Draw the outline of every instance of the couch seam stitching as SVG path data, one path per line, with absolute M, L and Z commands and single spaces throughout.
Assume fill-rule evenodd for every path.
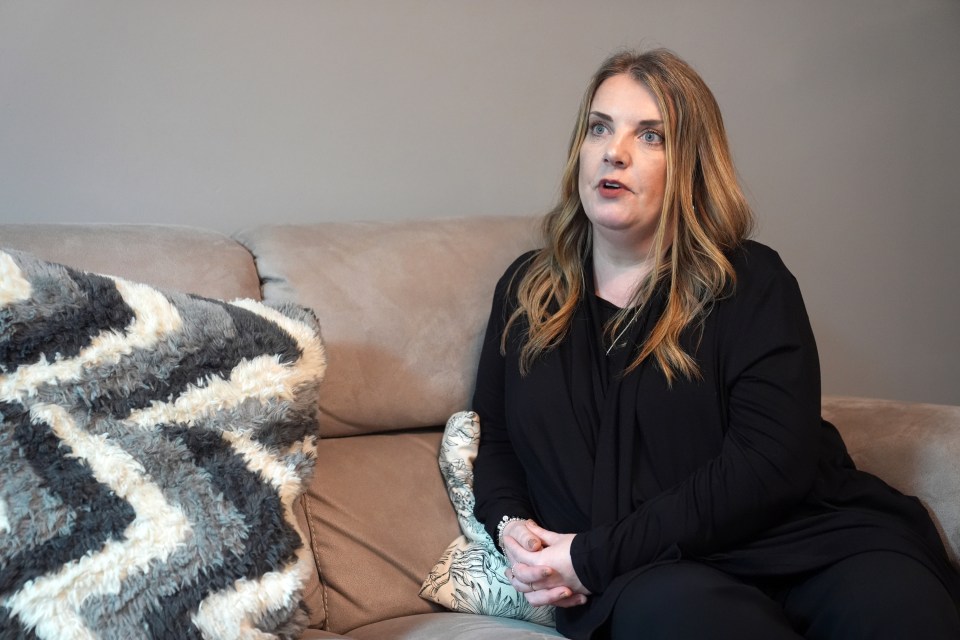
M 322 601 L 324 609 L 323 613 L 322 630 L 329 630 L 330 616 L 327 595 L 327 590 L 324 575 L 319 563 L 317 540 L 311 510 L 305 493 L 299 496 L 305 513 L 310 536 L 311 546 L 314 551 L 314 564 L 320 583 Z

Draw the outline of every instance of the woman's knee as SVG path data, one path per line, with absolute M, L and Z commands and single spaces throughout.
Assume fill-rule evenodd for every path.
M 814 640 L 840 638 L 851 640 L 882 637 L 897 638 L 922 638 L 932 640 L 940 638 L 960 639 L 960 617 L 955 603 L 939 579 L 924 565 L 911 557 L 892 552 L 866 552 L 844 560 L 818 573 L 792 589 L 784 602 L 784 611 L 805 636 Z
M 795 640 L 800 637 L 793 633 L 779 606 L 758 589 L 712 568 L 694 562 L 682 562 L 651 568 L 636 576 L 625 586 L 614 608 L 610 621 L 611 636 L 615 639 L 633 637 L 642 629 L 644 638 L 724 638 L 777 640 L 781 638 Z

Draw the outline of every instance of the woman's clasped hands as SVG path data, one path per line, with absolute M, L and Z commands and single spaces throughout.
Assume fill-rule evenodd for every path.
M 573 567 L 570 552 L 570 546 L 575 534 L 561 534 L 544 529 L 531 520 L 520 520 L 509 523 L 504 529 L 502 538 L 505 553 L 510 566 L 504 572 L 513 587 L 523 594 L 529 603 L 534 606 L 552 605 L 559 607 L 571 607 L 584 604 L 590 594 L 580 581 Z

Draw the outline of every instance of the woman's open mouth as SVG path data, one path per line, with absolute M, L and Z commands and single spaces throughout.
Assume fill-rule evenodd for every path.
M 623 184 L 615 180 L 601 180 L 598 184 L 597 189 L 601 196 L 605 198 L 615 198 L 629 191 Z

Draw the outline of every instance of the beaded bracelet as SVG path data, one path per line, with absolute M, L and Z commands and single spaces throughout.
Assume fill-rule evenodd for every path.
M 509 523 L 517 521 L 523 521 L 527 520 L 526 518 L 516 517 L 511 517 L 504 515 L 497 526 L 497 544 L 501 552 L 505 554 L 505 549 L 503 541 L 503 533 L 504 529 Z

